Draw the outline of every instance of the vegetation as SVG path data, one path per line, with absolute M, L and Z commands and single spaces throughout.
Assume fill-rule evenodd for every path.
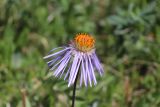
M 72 94 L 72 88 L 67 88 L 67 82 L 63 81 L 63 79 L 59 79 L 52 77 L 52 72 L 48 72 L 47 66 L 43 58 L 51 49 L 68 43 L 68 41 L 72 39 L 76 33 L 82 32 L 92 34 L 96 39 L 96 43 L 97 53 L 105 69 L 105 73 L 102 78 L 97 74 L 98 85 L 90 88 L 82 87 L 77 88 L 76 107 L 160 107 L 160 10 L 160 0 L 79 0 L 0 0 L 0 107 L 70 107 Z

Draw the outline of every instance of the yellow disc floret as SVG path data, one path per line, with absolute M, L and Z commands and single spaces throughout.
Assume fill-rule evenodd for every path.
M 84 52 L 87 52 L 93 49 L 94 48 L 95 40 L 93 37 L 87 34 L 80 33 L 79 35 L 78 33 L 74 39 L 74 42 L 77 49 Z

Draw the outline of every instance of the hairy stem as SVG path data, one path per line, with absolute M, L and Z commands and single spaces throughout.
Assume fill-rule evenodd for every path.
M 76 86 L 78 78 L 79 72 L 78 73 L 75 80 L 73 90 L 72 102 L 72 106 L 70 107 L 75 107 L 75 102 L 76 90 Z

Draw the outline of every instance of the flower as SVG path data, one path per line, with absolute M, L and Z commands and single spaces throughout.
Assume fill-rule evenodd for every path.
M 45 56 L 44 59 L 49 60 L 47 63 L 50 68 L 50 70 L 54 71 L 53 75 L 56 77 L 60 77 L 61 78 L 63 74 L 65 74 L 64 79 L 64 80 L 68 79 L 68 87 L 74 84 L 76 78 L 78 77 L 80 80 L 80 85 L 81 87 L 83 82 L 85 86 L 88 86 L 88 83 L 92 88 L 92 84 L 96 85 L 97 83 L 97 81 L 94 73 L 95 69 L 102 77 L 102 75 L 104 71 L 97 56 L 95 52 L 95 39 L 91 36 L 87 34 L 79 33 L 81 34 L 77 34 L 73 41 L 66 46 L 60 47 L 53 49 L 50 51 L 49 55 Z M 52 52 L 54 53 L 51 53 Z

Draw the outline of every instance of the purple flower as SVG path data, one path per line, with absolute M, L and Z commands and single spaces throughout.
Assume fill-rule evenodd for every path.
M 88 86 L 88 83 L 91 87 L 93 83 L 95 86 L 97 83 L 96 78 L 94 73 L 95 69 L 102 77 L 102 75 L 104 71 L 97 56 L 95 52 L 95 41 L 93 37 L 87 34 L 77 34 L 73 41 L 67 46 L 65 46 L 53 49 L 50 51 L 49 55 L 45 56 L 44 59 L 49 60 L 47 63 L 50 68 L 50 70 L 54 71 L 53 75 L 56 77 L 60 77 L 61 78 L 64 74 L 64 80 L 68 79 L 68 87 L 74 84 L 75 80 L 78 74 L 78 78 L 80 79 L 80 86 L 82 86 L 82 82 L 85 86 Z

